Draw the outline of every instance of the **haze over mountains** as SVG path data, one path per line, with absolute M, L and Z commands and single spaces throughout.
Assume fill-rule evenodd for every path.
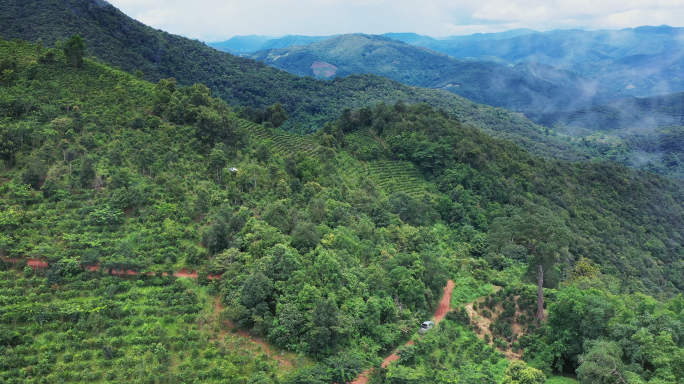
M 259 35 L 253 35 L 239 36 L 239 35 L 222 42 L 207 42 L 208 45 L 220 50 L 231 51 L 243 53 L 252 53 L 260 50 L 276 48 L 283 48 L 294 45 L 304 45 L 338 36 L 340 35 L 318 36 L 288 35 L 279 37 Z M 486 40 L 500 40 L 528 34 L 541 33 L 531 29 L 521 28 L 508 31 L 496 33 L 478 33 L 470 35 L 457 35 L 439 38 L 432 37 L 411 32 L 406 32 L 402 33 L 396 32 L 384 33 L 380 35 L 402 41 L 409 44 L 419 45 L 428 44 L 431 42 L 439 41 L 472 42 Z
M 675 28 L 667 26 L 653 27 L 645 26 L 637 28 L 613 31 L 607 30 L 592 31 L 572 30 L 566 31 L 562 30 L 527 34 L 506 39 L 478 41 L 423 41 L 418 44 L 458 58 L 471 58 L 479 60 L 490 60 L 512 64 L 538 62 L 573 71 L 596 80 L 603 89 L 624 96 L 647 97 L 684 90 L 684 69 L 681 65 L 684 54 L 684 28 Z
M 382 36 L 356 34 L 333 37 L 311 44 L 278 49 L 263 50 L 248 56 L 272 66 L 297 75 L 324 78 L 342 77 L 357 73 L 370 73 L 386 77 L 408 85 L 446 90 L 476 102 L 514 110 L 569 110 L 581 108 L 613 99 L 615 95 L 599 90 L 596 83 L 573 72 L 556 69 L 550 66 L 536 63 L 519 65 L 514 67 L 491 62 L 459 60 L 429 49 L 410 45 L 400 41 Z
M 684 91 L 684 29 L 666 26 L 654 27 L 646 26 L 613 31 L 560 30 L 545 32 L 521 29 L 498 33 L 447 37 L 438 39 L 413 33 L 387 33 L 382 36 L 427 48 L 433 51 L 398 49 L 398 42 L 376 36 L 367 36 L 366 42 L 354 35 L 307 38 L 302 36 L 287 36 L 252 45 L 250 49 L 263 51 L 250 55 L 273 66 L 296 74 L 321 77 L 344 76 L 352 73 L 372 73 L 392 78 L 405 83 L 424 87 L 443 88 L 475 101 L 525 112 L 528 117 L 535 118 L 541 112 L 566 111 L 630 96 L 642 97 L 659 96 L 674 92 Z M 436 53 L 441 52 L 455 59 L 467 60 L 470 64 L 455 60 L 449 61 Z M 317 73 L 311 67 L 314 61 L 321 62 L 316 64 Z M 280 46 L 280 50 L 263 52 Z

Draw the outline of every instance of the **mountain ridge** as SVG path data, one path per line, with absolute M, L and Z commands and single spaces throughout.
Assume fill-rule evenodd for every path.
M 524 66 L 510 68 L 499 64 L 458 60 L 438 52 L 404 43 L 398 40 L 378 35 L 352 34 L 338 36 L 304 46 L 293 46 L 282 49 L 260 51 L 249 56 L 277 68 L 302 76 L 310 76 L 328 78 L 352 74 L 367 73 L 384 76 L 409 85 L 447 90 L 475 102 L 515 110 L 537 109 L 542 110 L 575 109 L 609 100 L 613 97 L 602 91 L 588 79 L 568 71 L 559 71 L 549 66 L 544 68 L 547 77 L 538 77 L 532 69 L 519 70 Z M 318 76 L 312 67 L 314 62 L 327 64 L 334 67 Z
M 42 37 L 44 44 L 51 45 L 79 32 L 86 42 L 86 53 L 132 73 L 141 70 L 145 79 L 153 81 L 174 77 L 180 85 L 205 84 L 212 90 L 212 94 L 235 106 L 262 108 L 281 102 L 290 117 L 284 127 L 292 130 L 311 132 L 334 119 L 346 108 L 359 108 L 371 102 L 395 103 L 398 99 L 410 103 L 428 102 L 480 128 L 516 141 L 520 145 L 541 156 L 580 160 L 588 158 L 584 151 L 555 138 L 544 136 L 544 129 L 513 113 L 476 104 L 445 91 L 420 89 L 371 75 L 356 75 L 330 82 L 298 77 L 253 61 L 217 51 L 197 41 L 156 30 L 130 18 L 111 5 L 93 0 L 70 0 L 66 3 L 57 0 L 31 1 L 9 0 L 0 3 L 0 36 L 35 41 Z

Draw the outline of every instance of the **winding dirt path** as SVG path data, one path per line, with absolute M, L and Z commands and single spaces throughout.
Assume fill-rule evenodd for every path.
M 236 334 L 244 338 L 249 340 L 249 341 L 262 347 L 265 353 L 269 356 L 277 360 L 281 366 L 288 367 L 288 368 L 292 367 L 292 362 L 285 357 L 279 354 L 273 352 L 268 343 L 260 338 L 252 335 L 250 331 L 237 327 L 228 320 L 224 320 L 222 323 L 230 328 L 234 329 Z M 214 316 L 218 317 L 223 309 L 219 296 L 215 299 Z M 220 333 L 224 338 L 227 332 L 224 328 Z
M 442 321 L 446 315 L 450 310 L 451 298 L 452 292 L 455 284 L 452 280 L 448 280 L 447 284 L 444 288 L 444 292 L 441 300 L 433 318 L 435 325 Z M 364 372 L 354 381 L 350 384 L 367 384 L 369 381 L 369 377 L 373 369 L 369 369 Z M 400 357 L 397 352 L 398 348 L 393 353 L 384 359 L 381 365 L 382 369 L 388 366 L 394 361 L 398 360 Z M 415 344 L 412 339 L 402 346 L 404 347 Z

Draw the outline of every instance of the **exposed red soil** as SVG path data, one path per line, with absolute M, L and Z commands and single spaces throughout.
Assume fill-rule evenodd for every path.
M 26 264 L 34 269 L 43 269 L 48 267 L 48 263 L 43 260 L 37 259 L 29 259 Z M 15 265 L 21 260 L 10 258 L 2 257 L 3 262 L 8 262 L 13 264 L 14 265 Z
M 491 311 L 492 315 L 488 318 L 484 316 L 479 312 L 473 309 L 473 303 L 477 302 L 479 308 L 485 302 L 483 298 L 467 304 L 465 307 L 471 320 L 471 324 L 476 325 L 476 333 L 479 338 L 483 340 L 485 339 L 485 335 L 489 335 L 489 339 L 493 341 L 494 337 L 489 327 L 491 323 L 495 322 L 498 317 L 503 311 L 503 307 L 500 303 L 493 309 Z M 516 352 L 509 348 L 505 350 L 495 347 L 500 352 L 505 355 L 508 360 L 522 360 L 522 351 Z M 514 321 L 512 324 L 513 334 L 524 335 L 524 327 L 518 322 Z M 514 319 L 519 319 L 522 313 L 517 307 Z M 501 290 L 501 287 L 495 286 L 495 292 Z M 493 342 L 490 341 L 489 345 L 494 346 Z M 520 298 L 516 295 L 515 299 L 516 301 Z
M 451 280 L 449 280 L 444 288 L 444 293 L 433 318 L 433 321 L 437 324 L 443 320 L 446 315 L 450 310 L 451 298 L 452 293 L 455 283 Z M 382 368 L 386 368 L 394 361 L 398 360 L 400 357 L 396 349 L 391 355 L 390 355 L 384 359 L 381 365 Z M 369 375 L 371 374 L 371 370 L 367 370 L 360 375 L 355 381 L 351 382 L 351 384 L 367 384 L 369 381 Z M 415 344 L 413 340 L 409 340 L 403 347 Z
M 439 305 L 435 313 L 434 318 L 434 322 L 437 324 L 442 321 L 450 309 L 452 292 L 455 285 L 455 283 L 450 279 L 444 289 L 444 293 Z

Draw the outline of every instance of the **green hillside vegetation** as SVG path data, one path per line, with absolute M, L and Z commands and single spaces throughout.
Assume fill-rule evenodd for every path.
M 263 109 L 276 103 L 282 103 L 290 117 L 282 128 L 297 132 L 314 132 L 325 122 L 335 120 L 346 107 L 357 108 L 382 101 L 392 104 L 400 100 L 410 103 L 426 102 L 435 107 L 444 109 L 461 120 L 493 134 L 513 141 L 539 156 L 575 161 L 588 158 L 587 154 L 569 143 L 544 134 L 544 129 L 517 115 L 505 110 L 479 105 L 445 91 L 421 89 L 404 85 L 374 75 L 355 75 L 332 81 L 323 81 L 295 76 L 254 61 L 217 51 L 197 41 L 166 33 L 146 26 L 128 17 L 103 0 L 71 0 L 67 3 L 59 0 L 8 0 L 0 3 L 0 36 L 6 39 L 20 39 L 32 42 L 41 41 L 46 48 L 61 44 L 74 34 L 81 34 L 86 44 L 86 54 L 130 73 L 136 73 L 153 82 L 174 77 L 179 85 L 190 86 L 199 82 L 210 88 L 212 96 L 225 100 L 229 105 Z
M 489 62 L 459 60 L 429 49 L 411 45 L 387 37 L 374 35 L 353 34 L 334 37 L 316 43 L 259 51 L 250 56 L 275 67 L 297 75 L 327 78 L 340 77 L 356 74 L 369 73 L 386 77 L 409 85 L 446 90 L 475 102 L 515 110 L 571 110 L 613 99 L 609 94 L 586 89 L 594 88 L 589 80 L 574 73 L 555 71 L 556 77 L 551 81 L 537 77 L 535 71 Z M 328 63 L 335 67 L 335 71 L 328 71 L 323 75 L 317 74 L 314 67 L 317 62 Z M 549 66 L 548 71 L 555 70 Z
M 564 112 L 560 111 L 540 114 L 528 114 L 528 117 L 541 124 L 549 127 L 556 125 L 562 129 L 576 134 L 597 131 L 612 131 L 633 128 L 652 128 L 684 124 L 684 93 L 674 93 L 668 95 L 645 98 L 625 98 L 607 104 L 595 106 L 570 112 Z
M 605 159 L 664 176 L 669 178 L 684 179 L 684 149 L 682 145 L 684 138 L 684 126 L 671 126 L 669 127 L 647 128 L 630 128 L 605 132 L 595 132 L 585 136 L 579 134 L 573 137 L 573 141 L 582 146 L 597 159 Z
M 524 347 L 529 364 L 545 372 L 580 369 L 591 380 L 606 373 L 582 362 L 611 357 L 643 381 L 682 380 L 680 370 L 683 273 L 681 262 L 684 213 L 681 183 L 615 165 L 564 162 L 535 158 L 512 143 L 490 136 L 427 104 L 381 104 L 345 112 L 310 137 L 301 137 L 239 119 L 239 114 L 201 85 L 182 87 L 167 79 L 154 84 L 88 59 L 75 66 L 61 51 L 19 41 L 0 41 L 0 62 L 7 63 L 0 87 L 0 170 L 0 250 L 6 258 L 47 260 L 47 270 L 13 269 L 2 274 L 3 303 L 0 307 L 0 381 L 10 383 L 126 381 L 164 383 L 189 382 L 324 383 L 348 381 L 407 340 L 436 307 L 447 279 L 459 280 L 460 297 L 467 301 L 489 293 L 490 285 L 534 287 L 537 254 L 519 246 L 498 244 L 492 230 L 501 222 L 531 212 L 571 232 L 569 242 L 543 240 L 558 251 L 544 267 L 548 318 Z M 517 380 L 522 371 L 539 377 L 531 367 L 509 364 L 486 341 L 478 342 L 465 319 L 455 311 L 438 329 L 403 355 L 395 368 L 374 370 L 376 382 L 468 382 L 466 372 L 479 381 Z M 272 346 L 305 356 L 286 370 L 267 354 L 247 359 L 259 350 L 230 332 L 224 320 L 269 342 Z M 576 325 L 583 320 L 567 315 L 568 302 L 605 309 L 597 328 Z M 183 268 L 199 270 L 197 282 L 161 276 Z M 109 276 L 113 270 L 141 271 L 153 275 Z M 634 297 L 635 303 L 623 309 L 615 297 Z M 608 326 L 617 322 L 631 326 L 618 333 Z M 650 326 L 647 312 L 667 327 Z M 220 275 L 220 281 L 209 282 L 209 273 Z
M 671 266 L 658 273 L 661 277 L 674 272 L 671 278 L 665 278 L 681 288 L 681 270 L 677 260 L 680 253 L 679 239 L 678 222 L 683 219 L 681 182 L 669 182 L 651 174 L 635 172 L 614 164 L 584 163 L 573 164 L 534 158 L 509 142 L 493 138 L 442 115 L 425 105 L 408 106 L 401 104 L 390 106 L 379 104 L 374 107 L 343 114 L 336 123 L 326 125 L 315 135 L 332 147 L 346 148 L 349 144 L 344 133 L 371 127 L 387 144 L 388 150 L 377 154 L 378 159 L 387 158 L 414 162 L 445 198 L 437 197 L 436 210 L 447 223 L 465 224 L 486 232 L 495 217 L 516 216 L 515 206 L 524 212 L 536 210 L 539 205 L 548 207 L 554 214 L 544 211 L 544 215 L 559 215 L 574 235 L 569 244 L 570 254 L 588 257 L 619 275 L 622 281 L 632 281 L 643 291 L 651 278 L 645 276 L 629 277 L 624 267 L 632 264 L 632 260 L 656 257 Z M 640 227 L 657 225 L 673 219 L 657 241 L 655 232 L 643 233 Z M 660 201 L 672 201 L 672 210 L 666 216 L 658 207 Z M 661 251 L 646 248 L 661 244 Z M 627 252 L 637 252 L 640 256 L 628 256 Z
M 246 339 L 231 333 L 220 334 L 220 322 L 213 310 L 208 288 L 199 286 L 191 280 L 149 276 L 138 279 L 123 279 L 75 269 L 63 272 L 58 284 L 50 281 L 52 275 L 38 276 L 27 267 L 22 275 L 14 270 L 0 272 L 0 288 L 3 311 L 0 329 L 2 372 L 0 376 L 4 383 L 75 382 L 89 383 L 108 382 L 152 383 L 157 382 L 200 382 L 222 383 L 228 380 L 242 380 L 285 376 L 289 370 Z
M 682 145 L 682 125 L 684 117 L 684 93 L 674 93 L 669 95 L 647 98 L 632 98 L 622 99 L 612 103 L 566 113 L 556 112 L 529 117 L 553 128 L 554 133 L 568 137 L 597 159 L 606 159 L 668 177 L 680 179 L 684 178 L 684 149 Z

